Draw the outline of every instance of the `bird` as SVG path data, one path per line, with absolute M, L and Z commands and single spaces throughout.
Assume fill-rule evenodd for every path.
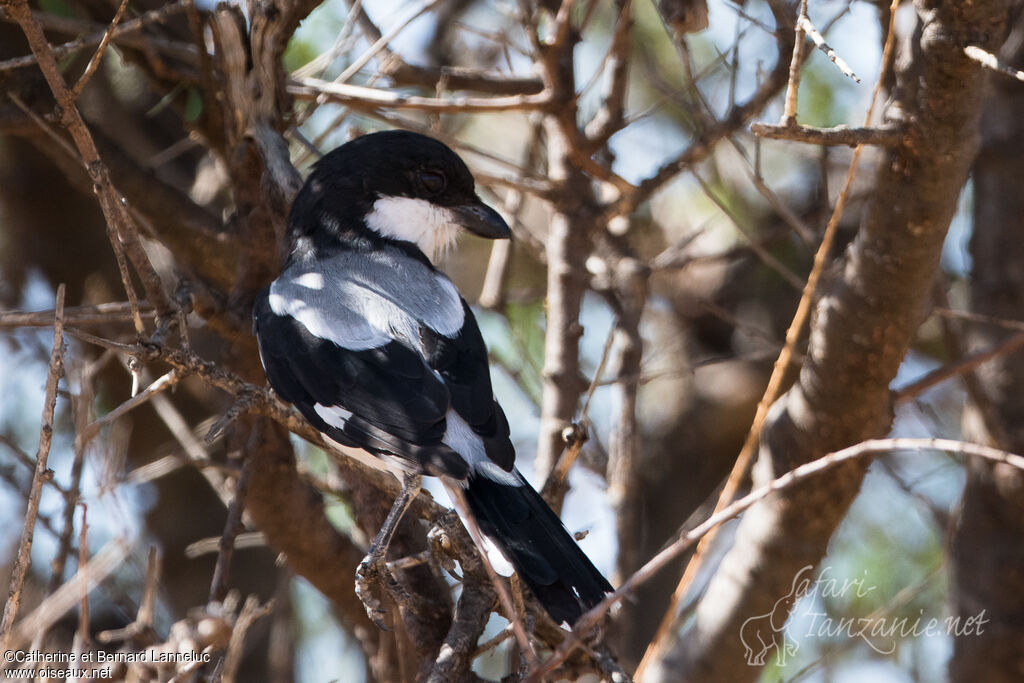
M 440 477 L 450 491 L 464 499 L 472 520 L 514 569 L 556 623 L 572 625 L 613 590 L 557 516 L 517 468 L 507 419 L 492 390 L 487 349 L 473 312 L 452 281 L 434 264 L 465 231 L 489 239 L 511 238 L 511 231 L 502 216 L 478 197 L 473 176 L 464 161 L 442 141 L 410 131 L 389 130 L 362 135 L 329 152 L 318 161 L 291 206 L 287 222 L 288 255 L 282 272 L 254 302 L 254 327 L 261 361 L 270 384 L 279 397 L 291 404 L 329 441 L 368 463 L 400 473 L 403 488 L 357 573 L 356 588 L 379 568 L 396 525 L 420 489 L 422 475 Z

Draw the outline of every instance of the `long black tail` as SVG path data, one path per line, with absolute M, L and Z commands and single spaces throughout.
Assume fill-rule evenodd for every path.
M 481 529 L 503 552 L 555 622 L 574 624 L 582 614 L 602 600 L 612 587 L 582 551 L 557 516 L 530 485 L 512 486 L 472 473 L 465 494 L 469 507 Z

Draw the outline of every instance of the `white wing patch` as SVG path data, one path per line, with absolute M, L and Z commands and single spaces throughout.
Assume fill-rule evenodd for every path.
M 344 429 L 348 420 L 352 417 L 353 413 L 338 406 L 327 406 L 317 403 L 314 407 L 315 412 L 328 424 L 339 429 Z
M 488 536 L 482 534 L 484 549 L 495 572 L 504 577 L 511 577 L 515 572 L 514 567 L 498 546 L 494 544 Z M 464 525 L 466 520 L 463 520 Z
M 383 236 L 414 243 L 433 261 L 452 245 L 459 233 L 460 228 L 449 210 L 423 199 L 389 196 L 377 199 L 373 206 L 373 211 L 365 218 L 367 226 Z
M 295 284 L 305 288 L 316 290 L 322 290 L 325 285 L 323 274 L 313 272 L 307 272 L 294 279 Z
M 510 472 L 506 471 L 489 459 L 486 454 L 485 447 L 482 440 L 463 419 L 454 410 L 449 409 L 446 415 L 446 430 L 442 443 L 448 446 L 465 459 L 473 471 L 491 480 L 504 485 L 515 486 L 522 486 L 524 482 L 516 469 Z

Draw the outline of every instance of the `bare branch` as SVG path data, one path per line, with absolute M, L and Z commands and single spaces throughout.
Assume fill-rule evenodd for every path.
M 42 422 L 34 472 L 24 519 L 24 525 L 11 575 L 8 594 L 0 624 L 0 649 L 12 649 L 12 628 L 20 606 L 22 592 L 30 563 L 35 524 L 39 506 L 43 483 L 47 478 L 47 465 L 52 437 L 58 384 L 64 372 L 63 312 L 65 293 L 65 288 L 62 283 L 57 289 L 53 341 L 46 384 Z
M 108 46 L 113 36 L 113 34 L 121 20 L 126 9 L 128 0 L 122 0 L 115 15 L 108 28 L 104 33 L 102 38 L 94 54 L 88 63 L 83 73 L 71 91 L 71 95 L 73 99 L 77 100 L 80 95 L 82 90 L 94 74 L 99 65 L 100 61 Z
M 1006 339 L 991 349 L 966 356 L 951 364 L 938 368 L 922 377 L 896 391 L 894 401 L 898 403 L 915 399 L 929 389 L 949 379 L 971 372 L 979 366 L 993 359 L 1012 354 L 1024 346 L 1024 331 Z
M 585 133 L 593 149 L 602 145 L 616 132 L 625 125 L 625 105 L 629 76 L 632 20 L 632 0 L 621 0 L 618 4 L 618 15 L 607 57 L 607 71 L 605 91 L 602 95 L 602 106 L 586 128 Z
M 147 402 L 157 394 L 174 386 L 181 378 L 181 374 L 177 369 L 173 369 L 150 384 L 147 388 L 133 396 L 102 417 L 87 425 L 82 431 L 79 437 L 87 441 L 93 438 L 103 427 L 143 404 Z
M 55 591 L 63 580 L 66 560 L 71 550 L 74 527 L 74 511 L 79 504 L 81 482 L 84 466 L 85 453 L 89 440 L 76 436 L 69 486 L 64 495 L 63 524 L 57 553 L 51 563 L 51 576 L 47 592 L 51 593 Z M 73 395 L 71 403 L 76 435 L 81 433 L 94 414 L 95 385 L 95 373 L 104 366 L 111 356 L 107 351 L 97 361 L 88 363 L 77 373 L 78 395 Z
M 355 108 L 372 109 L 382 107 L 433 112 L 494 112 L 541 109 L 547 107 L 551 100 L 546 94 L 524 95 L 484 98 L 461 96 L 454 96 L 443 98 L 433 98 L 402 94 L 393 91 L 342 83 L 337 83 L 314 78 L 295 79 L 288 87 L 288 92 L 300 100 L 316 100 L 321 97 Z
M 537 94 L 544 88 L 541 78 L 527 76 L 523 77 L 495 74 L 457 67 L 443 66 L 439 68 L 408 63 L 387 44 L 391 38 L 390 33 L 388 38 L 376 53 L 384 55 L 379 61 L 381 74 L 389 78 L 397 85 L 413 85 L 432 88 L 443 80 L 449 90 L 456 91 L 463 90 L 483 92 L 498 95 Z M 364 34 L 375 45 L 382 41 L 383 35 L 361 6 L 358 10 L 357 19 Z
M 244 528 L 242 517 L 245 506 L 245 500 L 248 488 L 249 474 L 251 469 L 243 465 L 241 472 L 236 482 L 234 495 L 228 508 L 228 512 L 223 533 L 219 542 L 217 562 L 214 570 L 209 597 L 210 602 L 223 601 L 226 596 L 230 577 L 231 563 L 236 537 Z
M 784 111 L 782 117 L 782 125 L 792 125 L 796 123 L 798 91 L 802 61 L 801 54 L 804 46 L 805 32 L 805 23 L 801 20 L 807 16 L 808 0 L 801 0 L 797 20 L 795 26 L 795 37 L 788 75 L 788 80 L 784 104 Z
M 824 38 L 812 24 L 806 12 L 802 12 L 798 19 L 798 23 L 812 40 L 817 48 L 824 53 L 835 66 L 841 71 L 843 75 L 860 84 L 860 80 L 845 61 L 827 44 Z
M 244 640 L 249 629 L 254 622 L 270 613 L 273 608 L 273 600 L 261 605 L 257 597 L 251 595 L 247 599 L 234 622 L 221 673 L 221 680 L 225 683 L 234 683 L 237 678 L 242 656 Z
M 703 161 L 712 153 L 715 143 L 742 128 L 750 118 L 757 115 L 767 104 L 787 84 L 788 60 L 793 49 L 791 34 L 780 29 L 794 21 L 788 3 L 775 0 L 769 3 L 778 25 L 776 62 L 770 73 L 763 79 L 755 92 L 746 102 L 732 107 L 723 119 L 702 132 L 682 153 L 660 167 L 656 172 L 639 183 L 634 191 L 623 196 L 608 212 L 611 216 L 628 215 L 679 173 Z
M 854 147 L 858 145 L 875 145 L 889 147 L 898 146 L 905 143 L 906 135 L 904 131 L 893 127 L 884 128 L 874 127 L 856 127 L 838 126 L 831 128 L 818 128 L 800 125 L 777 125 L 761 123 L 754 123 L 749 127 L 755 135 L 766 138 L 792 140 L 822 145 L 840 145 Z
M 96 325 L 131 322 L 131 310 L 128 302 L 114 302 L 87 306 L 67 307 L 64 311 L 64 322 L 69 326 Z M 33 327 L 48 327 L 54 324 L 55 310 L 28 312 L 14 311 L 0 312 L 0 328 Z M 140 302 L 139 310 L 141 315 L 151 317 L 154 311 L 144 302 Z
M 736 228 L 745 237 L 749 247 L 765 265 L 773 270 L 798 291 L 802 291 L 805 283 L 801 278 L 794 273 L 768 250 L 763 247 L 728 206 L 725 202 L 718 197 L 699 174 L 695 171 L 693 175 L 705 194 L 730 220 Z

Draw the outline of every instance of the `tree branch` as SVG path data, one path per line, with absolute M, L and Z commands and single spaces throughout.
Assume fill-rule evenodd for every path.
M 774 139 L 792 140 L 822 145 L 840 145 L 854 147 L 858 145 L 875 145 L 887 147 L 894 147 L 904 144 L 905 138 L 903 131 L 895 128 L 874 128 L 864 127 L 850 128 L 846 126 L 839 126 L 831 128 L 818 128 L 800 125 L 777 125 L 761 123 L 753 123 L 750 127 L 752 132 L 759 137 Z

